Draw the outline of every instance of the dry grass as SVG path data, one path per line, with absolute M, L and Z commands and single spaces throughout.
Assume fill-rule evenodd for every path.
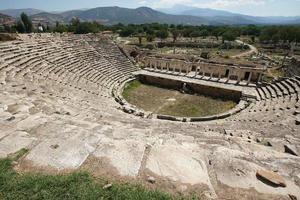
M 232 101 L 217 99 L 206 96 L 200 95 L 196 95 L 184 94 L 178 91 L 161 88 L 155 86 L 142 84 L 134 81 L 126 88 L 123 95 L 126 100 L 130 103 L 139 107 L 147 111 L 150 111 L 159 114 L 169 115 L 183 117 L 196 117 L 207 116 L 216 114 L 224 112 L 234 107 L 236 103 Z

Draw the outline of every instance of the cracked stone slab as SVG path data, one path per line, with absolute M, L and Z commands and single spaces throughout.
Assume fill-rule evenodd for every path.
M 195 184 L 204 184 L 209 186 L 211 185 L 206 166 L 205 161 L 200 158 L 193 153 L 192 149 L 182 145 L 166 144 L 161 145 L 154 145 L 151 149 L 146 165 L 147 169 L 160 176 L 169 178 L 169 179 L 183 183 L 194 185 Z
M 14 153 L 22 149 L 23 148 L 27 148 L 32 145 L 35 140 L 36 142 L 36 138 L 29 136 L 31 135 L 26 132 L 22 131 L 17 131 L 8 135 L 0 140 L 0 157 L 5 157 L 10 154 Z
M 52 167 L 60 170 L 65 169 L 75 169 L 79 167 L 85 161 L 89 154 L 95 150 L 95 148 L 87 143 L 81 141 L 77 139 L 69 139 L 65 140 L 57 139 L 49 139 L 40 143 L 30 151 L 30 153 L 26 156 L 26 160 L 32 161 L 34 166 L 43 167 Z
M 235 188 L 249 189 L 254 188 L 257 192 L 266 194 L 285 195 L 291 194 L 299 198 L 300 198 L 300 188 L 292 181 L 285 178 L 286 187 L 274 187 L 264 183 L 258 179 L 256 175 L 258 170 L 268 170 L 263 167 L 257 164 L 250 162 L 246 160 L 248 156 L 243 153 L 239 153 L 237 150 L 233 150 L 222 147 L 220 147 L 214 151 L 215 157 L 211 159 L 213 159 L 215 164 L 214 167 L 217 176 L 217 180 L 222 183 L 230 187 Z
M 115 140 L 107 138 L 98 143 L 98 147 L 93 154 L 94 156 L 99 158 L 104 157 L 109 160 L 111 165 L 115 167 L 118 171 L 120 175 L 125 176 L 130 176 L 134 177 L 138 175 L 145 149 L 145 145 L 142 141 L 132 140 Z
M 0 142 L 1 140 L 1 139 L 8 135 L 10 133 L 6 131 L 1 131 L 0 129 Z
M 37 115 L 32 115 L 25 119 L 19 122 L 18 121 L 17 128 L 19 130 L 29 130 L 33 128 L 43 124 L 47 122 L 47 119 L 44 117 Z

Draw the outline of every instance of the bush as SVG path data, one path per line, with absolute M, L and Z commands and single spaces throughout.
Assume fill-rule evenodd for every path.
M 75 34 L 82 34 L 93 33 L 97 33 L 99 30 L 96 23 L 84 22 L 83 23 L 79 23 L 76 28 L 75 30 Z
M 14 35 L 5 33 L 0 33 L 0 41 L 9 41 L 17 39 L 16 38 Z

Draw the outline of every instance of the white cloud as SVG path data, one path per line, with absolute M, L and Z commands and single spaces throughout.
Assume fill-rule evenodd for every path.
M 138 4 L 142 5 L 146 5 L 148 2 L 145 0 L 139 0 L 138 3 Z
M 173 6 L 178 4 L 183 5 L 194 4 L 194 1 L 192 0 L 160 0 L 153 3 L 153 5 L 154 8 L 169 8 Z
M 265 4 L 267 0 L 215 0 L 215 1 L 207 3 L 201 4 L 195 4 L 195 6 L 205 7 L 212 8 L 224 8 L 232 6 L 236 6 L 253 5 L 263 5 Z
M 235 6 L 254 5 L 263 5 L 267 2 L 274 1 L 272 0 L 202 0 L 200 4 L 199 1 L 200 0 L 157 0 L 152 3 L 152 6 L 155 8 L 169 8 L 177 4 L 187 5 L 189 6 L 211 8 L 223 8 Z M 299 1 L 300 1 L 300 0 L 296 0 Z

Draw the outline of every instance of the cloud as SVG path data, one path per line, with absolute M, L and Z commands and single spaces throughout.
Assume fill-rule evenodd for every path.
M 211 8 L 223 8 L 235 6 L 254 5 L 263 5 L 267 2 L 274 1 L 272 0 L 200 0 L 201 2 L 200 4 L 199 0 L 157 0 L 152 3 L 152 6 L 156 8 L 169 8 L 173 6 L 178 4 L 192 6 L 196 7 Z M 300 1 L 300 0 L 296 0 L 299 1 Z
M 181 5 L 194 4 L 194 0 L 158 0 L 160 1 L 156 1 L 153 3 L 153 7 L 156 8 L 169 8 L 175 5 L 179 4 Z
M 142 5 L 146 5 L 148 2 L 145 0 L 139 0 L 138 3 L 138 4 Z
M 198 6 L 212 8 L 224 8 L 234 6 L 254 5 L 263 5 L 269 0 L 215 0 L 215 1 L 207 3 L 201 4 L 196 4 L 193 6 Z

